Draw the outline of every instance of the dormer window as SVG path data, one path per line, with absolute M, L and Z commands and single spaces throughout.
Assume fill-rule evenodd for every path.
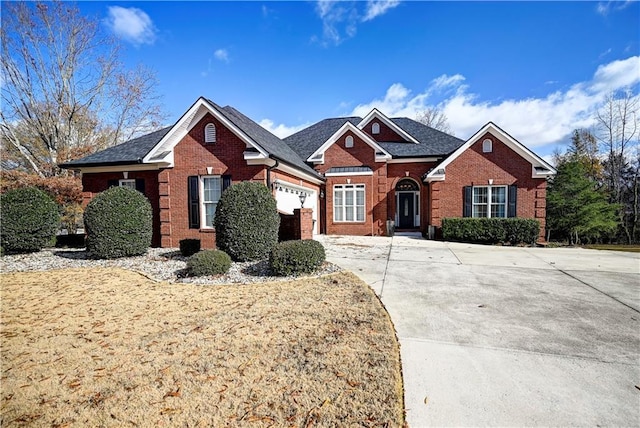
M 376 122 L 372 124 L 372 134 L 379 134 L 380 132 L 380 127 L 379 123 Z
M 205 127 L 205 143 L 215 143 L 216 141 L 216 129 L 214 124 L 212 123 L 208 123 Z
M 354 141 L 353 136 L 347 136 L 345 139 L 345 148 L 352 148 L 354 145 Z
M 491 153 L 492 151 L 492 140 L 490 139 L 484 139 L 482 143 L 483 153 Z

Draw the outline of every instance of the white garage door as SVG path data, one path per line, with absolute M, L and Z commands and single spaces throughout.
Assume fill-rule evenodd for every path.
M 314 235 L 318 233 L 318 197 L 317 192 L 311 189 L 282 181 L 276 179 L 275 183 L 276 189 L 275 198 L 277 203 L 277 207 L 280 212 L 289 214 L 293 214 L 293 210 L 301 207 L 300 195 L 305 193 L 306 197 L 304 204 L 304 208 L 310 208 L 313 210 L 312 217 L 314 221 L 314 228 L 313 233 Z

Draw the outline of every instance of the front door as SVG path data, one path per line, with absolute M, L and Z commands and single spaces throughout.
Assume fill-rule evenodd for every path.
M 399 193 L 399 206 L 397 207 L 399 211 L 399 223 L 398 228 L 403 229 L 409 229 L 414 228 L 414 220 L 415 216 L 414 211 L 414 193 Z

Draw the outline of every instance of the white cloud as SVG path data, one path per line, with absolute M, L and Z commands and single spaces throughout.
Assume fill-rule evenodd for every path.
M 354 37 L 357 32 L 357 27 L 359 23 L 369 21 L 384 14 L 389 10 L 399 5 L 400 0 L 368 0 L 363 12 L 360 11 L 363 2 L 355 1 L 327 0 L 317 0 L 315 7 L 316 13 L 322 21 L 323 31 L 322 36 L 319 40 L 315 35 L 311 40 L 319 42 L 325 46 L 332 45 L 338 45 L 348 38 Z
M 389 10 L 396 7 L 400 4 L 400 0 L 368 0 L 365 15 L 362 20 L 364 22 L 371 20 L 379 16 L 385 14 Z
M 598 2 L 596 8 L 596 12 L 601 15 L 606 17 L 611 11 L 617 11 L 622 10 L 626 8 L 632 4 L 635 0 L 614 0 L 612 1 L 604 1 Z
M 112 6 L 108 8 L 108 17 L 104 20 L 107 26 L 116 36 L 137 46 L 144 44 L 153 44 L 156 39 L 156 29 L 150 17 L 143 11 L 137 8 L 125 8 L 118 6 Z
M 595 125 L 594 112 L 600 107 L 607 93 L 640 84 L 640 57 L 636 56 L 599 66 L 591 80 L 577 83 L 565 90 L 552 92 L 541 98 L 509 99 L 496 102 L 480 100 L 464 82 L 464 76 L 458 74 L 453 76 L 444 75 L 432 80 L 424 92 L 414 94 L 401 83 L 395 83 L 388 88 L 384 97 L 358 105 L 352 111 L 353 115 L 364 116 L 375 107 L 387 115 L 393 117 L 402 116 L 414 118 L 417 113 L 434 104 L 429 100 L 437 93 L 442 100 L 436 106 L 443 110 L 454 133 L 463 139 L 467 138 L 489 121 L 494 122 L 529 147 L 532 148 L 565 142 L 574 128 L 589 127 Z
M 259 122 L 260 127 L 261 126 L 273 134 L 280 138 L 284 138 L 297 132 L 311 125 L 310 123 L 306 123 L 301 125 L 293 126 L 289 126 L 282 124 L 276 125 L 272 120 L 268 119 L 264 119 Z
M 228 51 L 225 49 L 217 49 L 214 53 L 214 57 L 218 60 L 227 63 L 229 62 L 229 58 Z

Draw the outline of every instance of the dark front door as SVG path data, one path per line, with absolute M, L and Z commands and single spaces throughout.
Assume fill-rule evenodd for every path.
M 414 193 L 399 193 L 399 205 L 397 208 L 399 211 L 399 223 L 398 228 L 403 229 L 409 229 L 414 228 Z

